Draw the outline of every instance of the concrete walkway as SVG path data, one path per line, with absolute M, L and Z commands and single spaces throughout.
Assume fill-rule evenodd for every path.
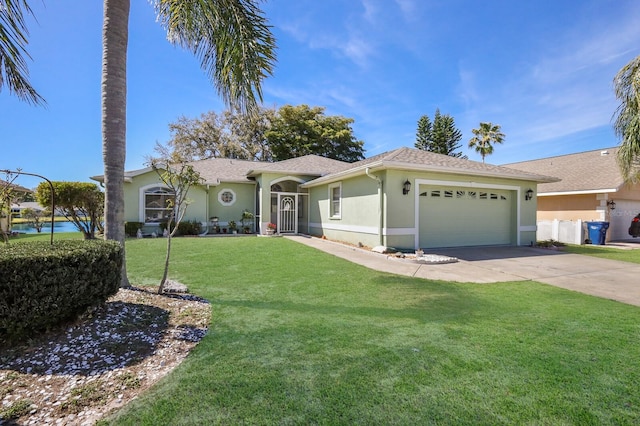
M 291 240 L 307 245 L 372 269 L 395 274 L 435 280 L 480 283 L 533 280 L 555 286 L 633 305 L 640 306 L 640 264 L 636 264 L 550 250 L 526 247 L 485 247 L 438 249 L 433 254 L 459 258 L 459 262 L 446 264 L 420 264 L 408 259 L 401 259 L 317 238 L 304 236 L 287 236 Z

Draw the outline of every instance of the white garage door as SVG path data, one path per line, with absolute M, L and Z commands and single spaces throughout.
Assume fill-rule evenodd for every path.
M 490 189 L 437 186 L 422 185 L 419 190 L 419 244 L 422 248 L 492 245 L 505 245 L 512 244 L 513 240 L 512 208 L 514 196 L 513 191 Z
M 609 218 L 607 220 L 611 223 L 608 232 L 608 240 L 617 240 L 632 239 L 634 238 L 627 233 L 632 220 L 637 214 L 640 214 L 640 201 L 624 200 L 615 200 L 616 204 L 616 208 L 609 211 Z

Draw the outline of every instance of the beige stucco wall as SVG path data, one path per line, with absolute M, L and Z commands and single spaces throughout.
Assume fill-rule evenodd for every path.
M 555 220 L 564 221 L 606 221 L 610 223 L 606 241 L 625 239 L 630 238 L 628 234 L 628 228 L 633 217 L 640 213 L 640 188 L 637 184 L 631 187 L 623 187 L 619 191 L 610 193 L 546 196 L 538 197 L 537 221 L 551 221 Z M 608 208 L 607 201 L 614 201 L 617 207 L 613 210 Z

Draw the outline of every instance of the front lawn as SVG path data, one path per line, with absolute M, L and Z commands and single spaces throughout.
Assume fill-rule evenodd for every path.
M 191 425 L 196 424 L 494 424 L 640 424 L 640 372 L 637 349 L 640 336 L 640 308 L 584 295 L 532 282 L 521 282 L 486 285 L 426 281 L 376 272 L 282 238 L 175 238 L 170 276 L 187 284 L 192 292 L 211 301 L 213 312 L 209 333 L 180 367 L 106 423 Z M 161 275 L 165 244 L 163 239 L 128 240 L 127 261 L 131 283 L 139 285 L 157 283 Z
M 604 258 L 606 259 L 617 260 L 635 263 L 640 263 L 640 249 L 627 250 L 605 245 L 567 245 L 566 252 L 585 255 Z

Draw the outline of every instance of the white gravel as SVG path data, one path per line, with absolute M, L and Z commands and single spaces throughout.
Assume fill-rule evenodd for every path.
M 7 423 L 29 425 L 53 424 L 58 425 L 91 425 L 106 413 L 125 404 L 177 366 L 205 335 L 210 318 L 210 305 L 205 301 L 189 295 L 161 295 L 137 289 L 122 289 L 103 306 L 89 314 L 75 325 L 20 346 L 0 350 L 0 425 Z M 6 420 L 11 408 L 22 407 L 20 417 Z

